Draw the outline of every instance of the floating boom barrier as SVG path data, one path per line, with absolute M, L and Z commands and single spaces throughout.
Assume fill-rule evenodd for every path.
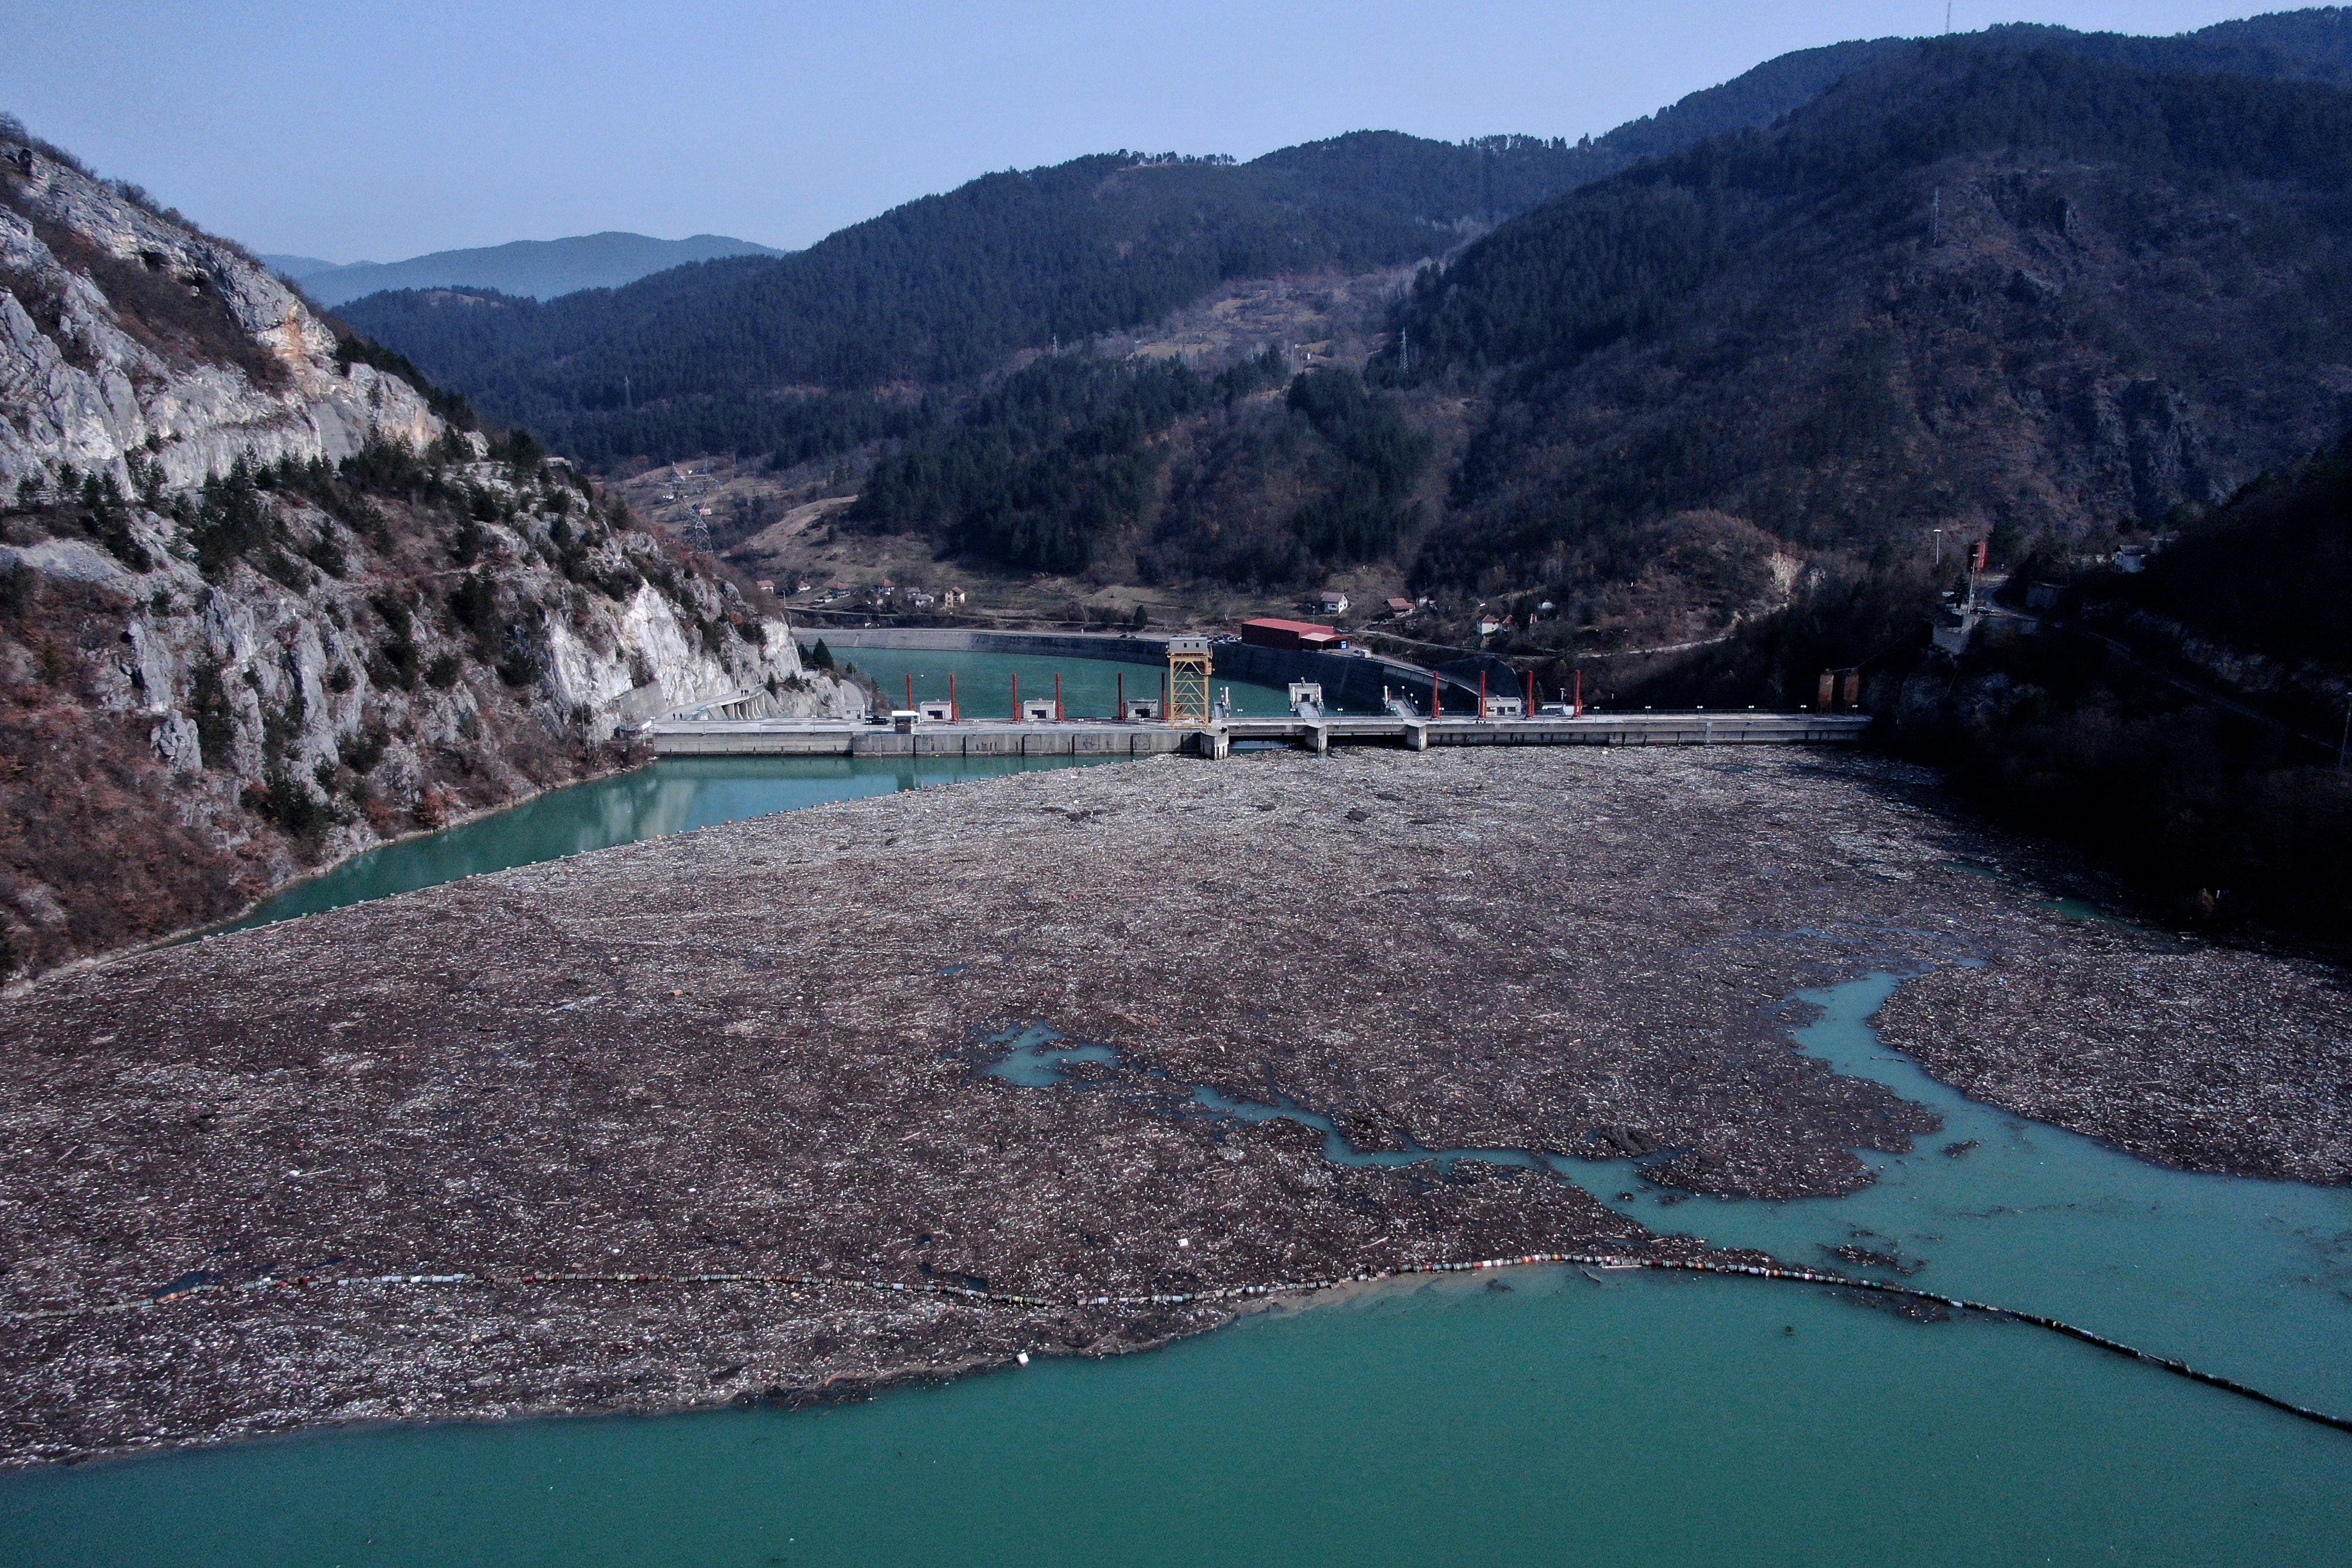
M 2304 1406 L 2244 1384 L 2137 1348 L 2055 1318 L 1878 1281 L 1783 1266 L 1603 1254 L 1554 1252 L 1455 1262 L 1407 1264 L 1330 1279 L 1215 1288 L 1180 1293 L 1047 1297 L 939 1283 L 877 1281 L 805 1273 L 529 1272 L 508 1275 L 471 1272 L 322 1278 L 310 1275 L 268 1276 L 244 1282 L 205 1282 L 152 1295 L 81 1307 L 0 1314 L 0 1322 L 26 1322 L 151 1310 L 207 1295 L 257 1295 L 284 1290 L 421 1287 L 610 1285 L 641 1286 L 757 1285 L 949 1297 L 972 1304 L 1034 1309 L 1179 1306 L 1303 1294 L 1394 1278 L 1549 1265 L 1706 1273 L 1876 1292 L 1958 1311 L 2031 1324 L 2316 1424 L 2352 1433 L 2352 1419 Z

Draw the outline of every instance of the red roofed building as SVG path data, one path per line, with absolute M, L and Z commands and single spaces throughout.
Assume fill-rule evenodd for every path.
M 1243 622 L 1238 632 L 1244 643 L 1272 648 L 1325 652 L 1345 647 L 1347 640 L 1331 625 L 1274 618 L 1263 618 Z

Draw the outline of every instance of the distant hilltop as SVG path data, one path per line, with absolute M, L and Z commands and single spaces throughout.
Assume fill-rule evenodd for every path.
M 314 257 L 267 254 L 259 259 L 321 305 L 331 307 L 382 290 L 465 285 L 545 299 L 587 288 L 617 287 L 654 273 L 688 263 L 744 256 L 780 256 L 784 252 L 733 237 L 704 234 L 672 242 L 623 231 L 544 241 L 518 241 L 497 246 L 442 251 L 388 264 L 367 262 L 338 264 Z

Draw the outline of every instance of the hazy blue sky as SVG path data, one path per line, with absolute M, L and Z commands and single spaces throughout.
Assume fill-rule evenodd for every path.
M 0 104 L 110 175 L 133 179 L 205 225 L 267 251 L 386 260 L 437 249 L 622 228 L 669 237 L 712 231 L 787 246 L 982 172 L 1118 148 L 1252 155 L 1298 141 L 1373 126 L 1449 139 L 1501 131 L 1570 136 L 1601 131 L 1785 51 L 1848 38 L 1940 31 L 1946 0 L 1586 0 L 1582 3 L 1222 0 L 767 5 L 723 0 L 0 0 Z M 2253 9 L 2210 0 L 1956 0 L 1957 30 L 2017 19 L 2146 34 L 2182 31 Z

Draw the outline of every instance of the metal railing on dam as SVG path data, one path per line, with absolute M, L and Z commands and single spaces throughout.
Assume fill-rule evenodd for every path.
M 1828 745 L 1857 743 L 1872 723 L 1867 715 L 1703 710 L 1502 719 L 1378 717 L 1233 717 L 1200 727 L 1104 720 L 1038 721 L 919 721 L 905 727 L 842 721 L 766 719 L 656 722 L 640 731 L 658 757 L 927 756 L 1015 757 L 1192 755 L 1224 758 L 1237 744 L 1276 744 L 1321 753 L 1336 746 L 1382 745 L 1420 751 L 1434 747 L 1592 745 L 1617 746 Z

